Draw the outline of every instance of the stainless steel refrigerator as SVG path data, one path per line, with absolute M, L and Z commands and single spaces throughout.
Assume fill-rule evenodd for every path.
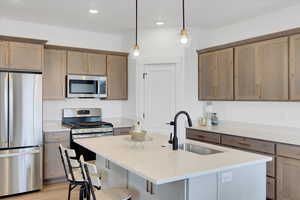
M 15 194 L 42 189 L 42 157 L 43 153 L 42 148 L 43 141 L 42 126 L 42 74 L 10 72 L 0 72 L 0 197 Z

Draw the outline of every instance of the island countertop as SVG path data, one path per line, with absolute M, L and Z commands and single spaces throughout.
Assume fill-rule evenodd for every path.
M 181 150 L 173 151 L 170 147 L 162 147 L 166 145 L 169 137 L 157 134 L 151 134 L 152 140 L 144 143 L 143 146 L 136 145 L 129 140 L 129 136 L 111 136 L 96 138 L 91 138 L 76 140 L 75 142 L 94 152 L 98 155 L 143 178 L 155 184 L 162 184 L 186 179 L 230 169 L 262 163 L 272 160 L 272 158 L 260 155 L 218 146 L 189 140 L 184 142 L 199 144 L 202 146 L 222 151 L 224 152 L 210 155 L 201 155 Z

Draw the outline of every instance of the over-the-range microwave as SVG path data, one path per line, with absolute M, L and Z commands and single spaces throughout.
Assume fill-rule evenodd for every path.
M 67 97 L 70 98 L 103 98 L 107 97 L 107 77 L 103 76 L 96 76 L 76 75 L 68 75 L 67 78 Z

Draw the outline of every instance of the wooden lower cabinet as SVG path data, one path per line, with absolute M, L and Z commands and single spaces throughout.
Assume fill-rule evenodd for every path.
M 59 146 L 60 144 L 67 148 L 69 148 L 70 141 L 69 136 L 70 138 L 69 131 L 65 131 L 67 132 L 45 132 L 44 134 L 45 138 L 44 145 L 44 181 L 47 182 L 53 182 L 64 181 L 65 177 L 65 173 L 63 167 L 59 150 Z
M 129 131 L 133 128 L 114 128 L 114 135 L 118 136 L 119 135 L 128 135 L 129 133 Z
M 281 157 L 278 157 L 277 160 L 277 200 L 299 200 L 300 198 L 300 160 L 293 159 Z

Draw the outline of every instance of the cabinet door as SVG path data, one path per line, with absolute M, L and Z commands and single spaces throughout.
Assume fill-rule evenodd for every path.
M 235 99 L 238 100 L 258 100 L 260 97 L 259 80 L 258 75 L 259 77 L 256 61 L 256 53 L 255 49 L 256 49 L 254 44 L 249 44 L 251 45 L 247 45 L 235 48 Z
M 199 56 L 199 100 L 233 100 L 233 48 L 204 54 Z
M 295 159 L 290 159 L 286 158 L 278 157 L 277 162 L 277 200 L 299 200 L 300 198 L 300 192 L 299 188 L 300 182 L 300 161 Z
M 232 48 L 230 49 L 223 50 L 217 52 L 217 75 L 216 80 L 217 84 L 216 93 L 215 99 L 225 100 L 233 100 L 233 50 Z
M 127 58 L 126 56 L 122 56 L 108 55 L 107 58 L 107 68 L 108 88 L 108 99 L 120 100 L 124 99 L 128 99 L 128 73 Z
M 300 100 L 300 35 L 296 35 L 291 37 L 290 38 L 290 75 L 289 73 L 290 79 L 290 99 L 293 100 Z
M 106 55 L 98 54 L 93 54 L 89 53 L 88 56 L 88 62 L 89 72 L 88 70 L 89 75 L 102 75 L 102 76 L 106 75 Z
M 24 43 L 14 42 L 9 42 L 9 68 L 13 69 L 26 70 L 41 71 L 42 69 L 43 63 L 44 49 L 43 45 L 35 44 Z
M 215 99 L 216 93 L 217 83 L 216 85 L 217 71 L 217 56 L 215 52 L 211 53 L 201 54 L 199 57 L 199 61 L 198 78 L 199 76 L 198 84 L 199 100 L 208 100 Z
M 65 97 L 65 87 L 66 65 L 66 58 L 67 54 L 66 51 L 62 50 L 46 49 L 45 52 L 45 63 L 43 77 L 43 98 L 46 99 L 64 99 Z
M 287 37 L 281 38 L 264 42 L 257 43 L 257 61 L 259 72 L 261 77 L 260 84 L 261 85 L 260 89 L 261 99 L 264 100 L 288 100 L 288 39 Z
M 88 58 L 87 53 L 80 52 L 76 51 L 68 51 L 68 56 L 67 61 L 68 59 L 67 66 L 67 72 L 68 74 L 72 74 L 87 75 L 88 73 Z
M 8 68 L 8 42 L 2 41 L 0 41 L 0 68 Z
M 55 132 L 53 133 L 45 133 L 44 157 L 44 178 L 45 180 L 58 179 L 65 178 L 65 173 L 62 162 L 59 150 L 59 146 L 60 144 L 65 147 L 68 148 L 70 143 L 69 138 L 69 132 Z

